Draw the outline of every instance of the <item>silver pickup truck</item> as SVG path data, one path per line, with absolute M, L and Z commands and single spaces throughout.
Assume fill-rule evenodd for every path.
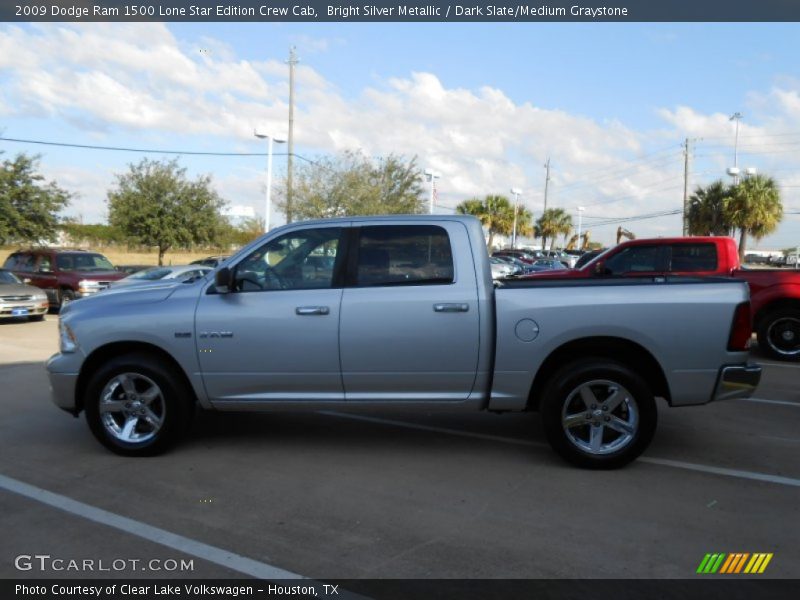
M 298 222 L 276 229 L 238 252 L 213 273 L 190 282 L 116 291 L 112 289 L 65 306 L 60 319 L 60 351 L 47 362 L 55 404 L 76 416 L 84 410 L 91 431 L 109 450 L 126 455 L 150 455 L 164 451 L 185 433 L 197 404 L 206 410 L 390 409 L 472 411 L 540 411 L 548 441 L 561 456 L 585 468 L 618 468 L 638 456 L 652 440 L 657 422 L 656 396 L 673 406 L 700 405 L 716 399 L 749 397 L 760 379 L 760 366 L 747 364 L 750 327 L 748 286 L 726 279 L 638 278 L 561 281 L 504 281 L 493 285 L 481 224 L 470 216 L 393 216 Z

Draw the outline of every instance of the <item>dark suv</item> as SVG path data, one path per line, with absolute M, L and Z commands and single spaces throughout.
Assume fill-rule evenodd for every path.
M 44 290 L 48 297 L 51 308 L 56 308 L 71 300 L 95 293 L 108 287 L 111 282 L 123 278 L 127 274 L 116 271 L 110 261 L 101 254 L 88 251 L 50 248 L 14 251 L 5 261 L 4 268 L 13 272 L 20 278 L 31 284 Z

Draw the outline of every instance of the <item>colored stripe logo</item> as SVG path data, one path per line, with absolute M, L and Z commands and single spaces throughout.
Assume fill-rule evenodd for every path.
M 759 574 L 764 573 L 767 566 L 773 557 L 773 553 L 710 553 L 705 555 L 697 569 L 696 573 L 701 574 Z

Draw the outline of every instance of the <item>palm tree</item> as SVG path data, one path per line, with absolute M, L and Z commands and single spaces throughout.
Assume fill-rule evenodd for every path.
M 731 195 L 732 190 L 721 181 L 717 180 L 705 187 L 698 186 L 695 191 L 690 197 L 687 215 L 687 231 L 689 235 L 697 235 L 704 236 L 719 235 L 726 236 L 730 235 L 734 227 L 727 218 L 726 204 Z
M 459 204 L 456 208 L 456 213 L 472 215 L 478 218 L 487 229 L 489 234 L 487 246 L 491 253 L 495 235 L 510 235 L 513 229 L 514 215 L 514 207 L 506 196 L 496 195 L 488 195 L 483 199 L 469 199 Z M 531 214 L 523 208 L 518 208 L 517 215 L 517 232 L 522 234 L 526 230 L 525 219 L 530 224 Z M 527 225 L 527 230 L 530 230 L 530 225 Z
M 542 215 L 536 222 L 536 235 L 542 237 L 542 248 L 545 250 L 547 239 L 551 239 L 551 248 L 555 239 L 559 235 L 568 235 L 572 229 L 572 217 L 563 208 L 552 208 L 544 211 Z
M 731 225 L 740 229 L 739 258 L 743 261 L 746 245 L 746 239 L 748 234 L 759 240 L 774 231 L 783 218 L 783 208 L 777 184 L 773 178 L 762 175 L 756 175 L 747 178 L 732 188 L 731 195 L 726 204 L 727 217 Z

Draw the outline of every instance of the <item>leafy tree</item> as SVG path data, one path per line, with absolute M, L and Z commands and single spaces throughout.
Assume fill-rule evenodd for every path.
M 763 175 L 755 175 L 747 178 L 731 189 L 731 194 L 726 206 L 726 212 L 730 223 L 740 230 L 739 255 L 740 261 L 744 258 L 747 234 L 759 240 L 774 231 L 783 218 L 783 209 L 779 190 L 777 184 L 773 178 Z
M 44 178 L 38 171 L 39 157 L 19 154 L 12 160 L 4 160 L 0 166 L 0 244 L 19 243 L 35 243 L 52 241 L 56 238 L 58 220 L 57 213 L 69 204 L 71 194 L 57 186 L 55 182 L 45 183 Z
M 158 247 L 158 264 L 162 266 L 164 253 L 174 247 L 190 247 L 194 245 L 211 245 L 216 243 L 224 227 L 224 221 L 220 214 L 225 203 L 211 187 L 211 176 L 201 176 L 192 182 L 187 179 L 185 169 L 178 166 L 177 160 L 165 161 L 152 161 L 144 158 L 139 164 L 131 165 L 128 172 L 117 176 L 116 188 L 108 192 L 109 220 L 111 225 L 119 228 L 131 242 Z
M 535 230 L 537 236 L 542 237 L 542 249 L 546 247 L 547 238 L 551 240 L 551 249 L 555 238 L 559 235 L 568 235 L 572 229 L 572 217 L 562 208 L 551 208 L 544 211 L 542 215 L 536 222 Z
M 488 250 L 492 252 L 495 235 L 509 235 L 513 234 L 514 216 L 514 206 L 507 197 L 500 195 L 488 195 L 481 199 L 476 198 L 463 201 L 456 208 L 456 213 L 471 215 L 477 217 L 488 231 L 489 236 L 487 243 Z M 532 214 L 525 207 L 517 206 L 517 236 L 531 235 L 532 231 Z
M 361 153 L 345 152 L 339 155 L 326 157 L 314 163 L 308 163 L 298 169 L 294 175 L 292 209 L 294 217 L 302 219 L 334 217 L 352 215 L 411 214 L 424 212 L 424 201 L 423 176 L 414 159 L 407 161 L 394 155 L 378 160 L 370 160 Z M 285 212 L 287 207 L 285 202 L 278 203 Z
M 698 186 L 694 193 L 690 196 L 687 215 L 688 235 L 713 236 L 725 236 L 730 235 L 733 227 L 729 220 L 728 212 L 726 208 L 731 194 L 731 188 L 719 180 L 704 187 Z

